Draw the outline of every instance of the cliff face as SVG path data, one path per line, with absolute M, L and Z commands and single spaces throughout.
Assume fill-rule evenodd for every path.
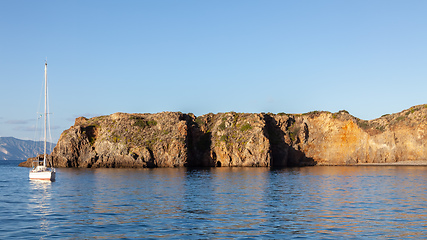
M 337 113 L 321 112 L 315 112 L 299 115 L 275 115 L 274 119 L 279 127 L 284 132 L 284 138 L 285 143 L 295 150 L 303 154 L 307 159 L 312 159 L 319 165 L 348 165 L 362 163 L 393 163 L 401 161 L 418 161 L 427 159 L 427 151 L 425 151 L 427 140 L 427 129 L 426 125 L 427 109 L 427 105 L 419 105 L 396 114 L 386 115 L 380 118 L 374 120 L 366 121 L 353 117 L 345 111 L 341 111 Z M 300 158 L 291 156 L 291 164 L 301 164 Z
M 256 166 L 270 166 L 269 141 L 265 133 L 265 122 L 263 114 L 249 114 L 232 112 L 230 113 L 209 114 L 196 118 L 190 119 L 191 123 L 191 132 L 190 137 L 191 141 L 190 150 L 192 154 L 192 160 L 189 165 L 196 166 Z
M 183 114 L 177 113 L 141 114 L 133 114 L 115 113 L 115 114 L 88 119 L 81 117 L 76 119 L 74 126 L 62 133 L 57 145 L 54 149 L 48 160 L 56 167 L 81 167 L 85 168 L 92 167 L 167 167 L 184 166 L 187 160 L 187 151 L 186 147 L 187 131 L 187 125 L 185 120 Z
M 54 165 L 61 167 L 168 167 L 184 166 L 187 160 L 187 151 L 186 147 L 187 131 L 187 126 L 182 114 L 178 113 L 138 114 L 132 114 L 116 113 L 109 116 L 105 116 L 88 119 L 82 118 L 76 119 L 75 125 L 62 134 L 58 143 L 52 154 Z
M 367 121 L 361 120 L 352 116 L 345 111 L 335 113 L 325 112 L 313 112 L 305 114 L 266 114 L 228 113 L 208 114 L 197 117 L 191 114 L 168 112 L 153 114 L 130 114 L 120 113 L 88 119 L 81 117 L 76 119 L 74 126 L 63 132 L 49 159 L 57 167 L 169 167 L 192 166 L 214 167 L 235 166 L 268 166 L 277 167 L 315 165 L 345 165 L 363 163 L 392 163 L 402 161 L 427 160 L 425 148 L 427 129 L 426 123 L 427 105 L 420 105 L 398 113 Z M 30 159 L 20 165 L 30 167 Z

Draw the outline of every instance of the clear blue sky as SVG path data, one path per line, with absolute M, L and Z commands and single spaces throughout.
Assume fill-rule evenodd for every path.
M 12 136 L 24 139 L 33 139 L 34 132 L 32 128 L 36 120 L 43 79 L 44 61 L 47 56 L 53 138 L 56 142 L 61 132 L 70 127 L 78 116 L 90 117 L 118 112 L 138 113 L 170 111 L 179 111 L 199 115 L 229 111 L 244 112 L 301 113 L 318 110 L 335 112 L 344 109 L 361 119 L 373 119 L 387 113 L 395 113 L 415 105 L 426 103 L 427 77 L 427 1 L 371 1 L 331 1 L 327 0 L 263 1 L 242 0 L 224 1 L 168 1 L 164 0 L 148 1 L 32 1 L 0 1 L 0 69 L 1 95 L 0 136 Z

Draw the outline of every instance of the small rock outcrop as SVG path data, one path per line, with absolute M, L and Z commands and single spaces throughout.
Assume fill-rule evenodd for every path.
M 317 111 L 304 114 L 255 114 L 231 112 L 205 115 L 197 117 L 192 114 L 185 114 L 178 112 L 165 112 L 154 114 L 135 114 L 119 113 L 87 119 L 82 117 L 76 119 L 74 126 L 62 133 L 56 146 L 48 158 L 48 162 L 52 162 L 54 167 L 81 167 L 85 168 L 112 167 L 235 167 L 243 166 L 260 167 L 277 167 L 319 165 L 351 165 L 369 163 L 391 163 L 426 160 L 427 156 L 426 146 L 427 140 L 427 105 L 419 105 L 395 114 L 385 115 L 377 119 L 366 121 L 354 117 L 344 110 L 334 113 Z M 30 159 L 19 166 L 31 166 Z

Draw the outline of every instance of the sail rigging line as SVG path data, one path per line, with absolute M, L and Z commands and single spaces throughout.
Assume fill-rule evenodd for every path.
M 45 123 L 44 130 L 45 130 L 44 137 L 46 139 L 44 142 L 44 164 L 46 167 L 46 161 L 48 161 L 47 156 L 48 154 L 52 153 L 53 149 L 51 148 L 53 147 L 52 140 L 51 122 L 49 114 L 54 114 L 50 112 L 50 101 L 48 91 L 49 93 L 49 85 L 47 79 L 47 61 L 46 59 L 45 66 L 45 116 L 45 120 L 44 125 Z M 53 162 L 50 162 L 51 167 L 53 167 Z
M 38 104 L 38 109 L 37 113 L 36 124 L 34 128 L 34 136 L 33 140 L 35 141 L 33 152 L 36 156 L 43 154 L 43 158 L 51 153 L 53 149 L 52 138 L 51 123 L 49 115 L 53 113 L 50 113 L 49 96 L 48 92 L 49 86 L 48 82 L 44 78 L 41 86 Z M 47 140 L 46 147 L 46 152 L 44 152 L 44 131 L 41 131 L 41 129 L 46 129 L 46 136 Z M 46 110 L 42 112 L 42 101 L 44 101 L 45 108 Z M 46 118 L 46 128 L 43 127 L 44 121 L 44 118 Z M 42 117 L 43 121 L 40 121 Z M 46 91 L 46 96 L 45 94 Z
M 43 77 L 42 81 L 42 85 L 41 83 L 40 88 L 39 98 L 36 115 L 36 124 L 34 127 L 34 136 L 33 140 L 35 143 L 33 148 L 33 152 L 35 156 L 38 156 L 42 152 L 39 150 L 43 148 L 43 136 L 41 136 L 41 129 L 43 129 L 42 123 L 39 119 L 43 118 L 44 114 L 42 110 L 42 101 L 44 93 L 45 85 L 45 80 Z
M 45 86 L 44 79 L 43 80 L 42 84 L 40 84 L 40 91 L 38 104 L 37 109 L 38 110 L 37 113 L 36 124 L 34 127 L 34 142 L 35 142 L 33 151 L 36 156 L 38 156 L 40 153 L 40 149 L 42 149 L 43 145 L 43 140 L 41 135 L 40 137 L 40 129 L 44 129 L 43 128 L 41 125 L 40 119 L 43 117 L 42 106 L 42 99 Z
M 47 60 L 45 63 L 45 89 L 44 106 L 44 149 L 43 166 L 46 167 L 46 146 L 47 128 Z
M 49 114 L 54 114 L 50 112 L 50 107 L 49 102 L 50 104 L 49 94 L 47 94 L 46 95 L 47 100 L 46 106 L 47 106 L 46 110 L 47 126 L 47 140 L 49 149 L 48 153 L 51 153 L 52 151 L 52 140 L 51 123 Z M 49 84 L 45 83 L 48 85 L 46 87 L 47 93 L 49 92 Z

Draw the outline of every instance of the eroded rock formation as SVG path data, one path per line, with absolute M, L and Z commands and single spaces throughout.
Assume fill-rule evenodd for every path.
M 227 113 L 209 114 L 197 117 L 192 114 L 185 114 L 177 112 L 166 112 L 154 114 L 132 114 L 120 113 L 88 119 L 81 117 L 76 119 L 74 126 L 64 131 L 48 160 L 58 167 L 179 167 L 183 166 L 224 167 L 245 166 L 278 167 L 316 165 L 349 165 L 363 163 L 392 163 L 402 161 L 415 161 L 427 159 L 426 143 L 427 139 L 427 105 L 420 105 L 398 113 L 367 121 L 356 118 L 344 110 L 336 113 L 324 112 L 312 112 L 305 114 L 255 114 L 231 112 Z M 20 166 L 30 166 L 30 159 Z

